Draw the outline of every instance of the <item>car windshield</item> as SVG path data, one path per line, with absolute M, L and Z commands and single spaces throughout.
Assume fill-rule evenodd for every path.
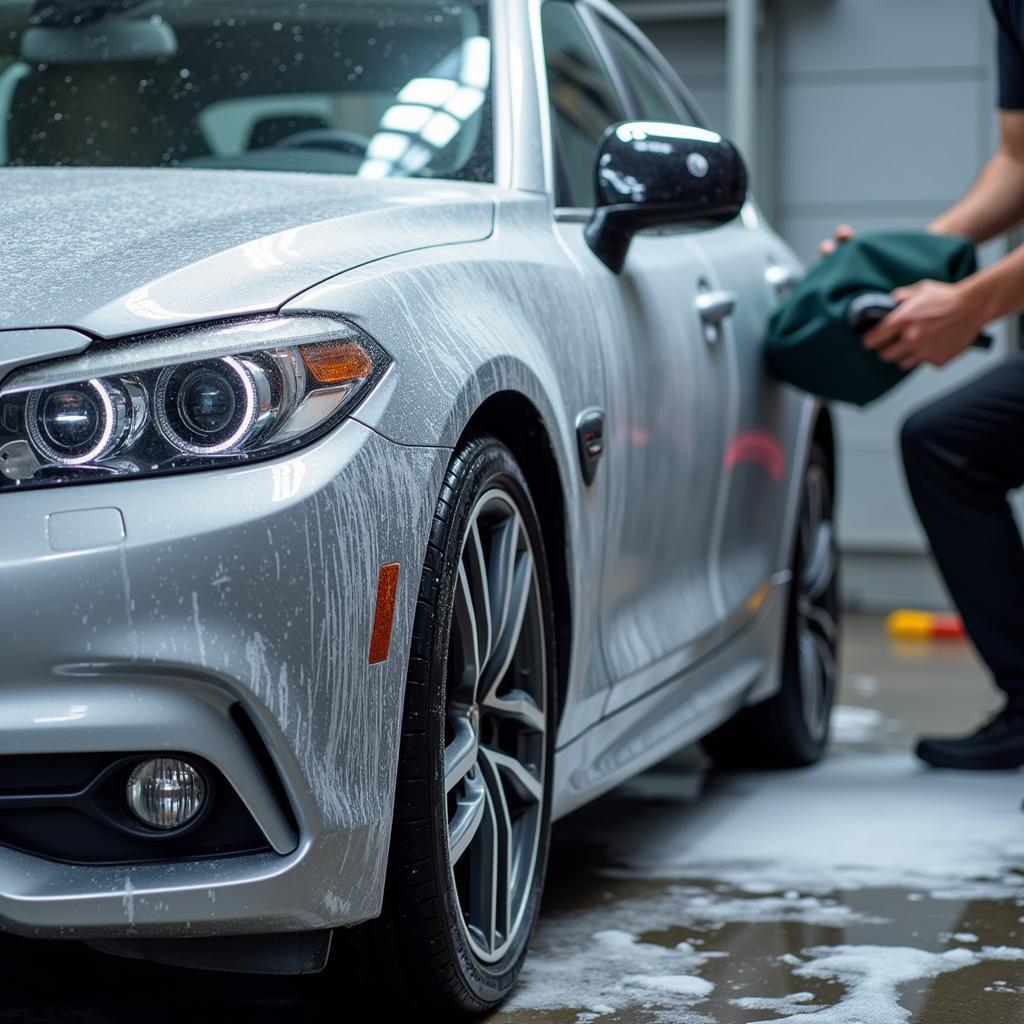
M 7 128 L 0 136 L 0 166 L 187 167 L 340 173 L 372 178 L 414 176 L 490 181 L 493 173 L 490 112 L 491 58 L 484 1 L 371 0 L 0 0 L 0 106 Z

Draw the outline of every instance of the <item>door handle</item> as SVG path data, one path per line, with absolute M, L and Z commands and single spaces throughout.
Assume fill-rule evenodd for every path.
M 786 265 L 773 263 L 768 266 L 765 273 L 766 281 L 779 298 L 783 298 L 801 281 L 801 274 L 795 269 Z
M 724 321 L 734 313 L 738 297 L 734 293 L 726 291 L 708 291 L 700 294 L 696 301 L 696 308 L 704 324 L 710 327 L 720 327 Z

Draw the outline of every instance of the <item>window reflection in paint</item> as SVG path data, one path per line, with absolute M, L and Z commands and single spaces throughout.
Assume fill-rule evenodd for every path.
M 63 713 L 46 716 L 41 716 L 33 718 L 33 724 L 48 724 L 73 721 L 85 718 L 89 710 L 89 705 L 72 705 Z

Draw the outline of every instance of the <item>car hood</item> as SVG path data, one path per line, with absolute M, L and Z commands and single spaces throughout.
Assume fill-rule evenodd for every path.
M 487 238 L 494 227 L 493 189 L 486 186 L 420 181 L 371 181 L 328 175 L 236 171 L 13 168 L 0 170 L 0 205 L 3 211 L 4 238 L 0 260 L 0 331 L 61 326 L 108 338 L 221 317 L 274 310 L 313 285 L 365 263 L 417 249 Z

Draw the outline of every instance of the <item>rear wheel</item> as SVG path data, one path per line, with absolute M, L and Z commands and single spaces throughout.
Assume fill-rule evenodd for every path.
M 774 698 L 744 710 L 705 740 L 705 748 L 718 764 L 733 766 L 760 765 L 776 767 L 800 767 L 818 762 L 826 749 L 838 674 L 838 554 L 829 458 L 817 443 L 812 449 L 805 478 L 793 563 L 793 575 L 785 633 L 782 688 Z
M 539 524 L 524 478 L 510 451 L 492 437 L 470 440 L 452 460 L 437 508 L 419 591 L 406 700 L 385 914 L 375 926 L 377 942 L 409 1001 L 447 1021 L 479 1014 L 499 1004 L 511 990 L 521 967 L 538 911 L 547 858 L 553 749 L 554 681 L 552 602 Z

